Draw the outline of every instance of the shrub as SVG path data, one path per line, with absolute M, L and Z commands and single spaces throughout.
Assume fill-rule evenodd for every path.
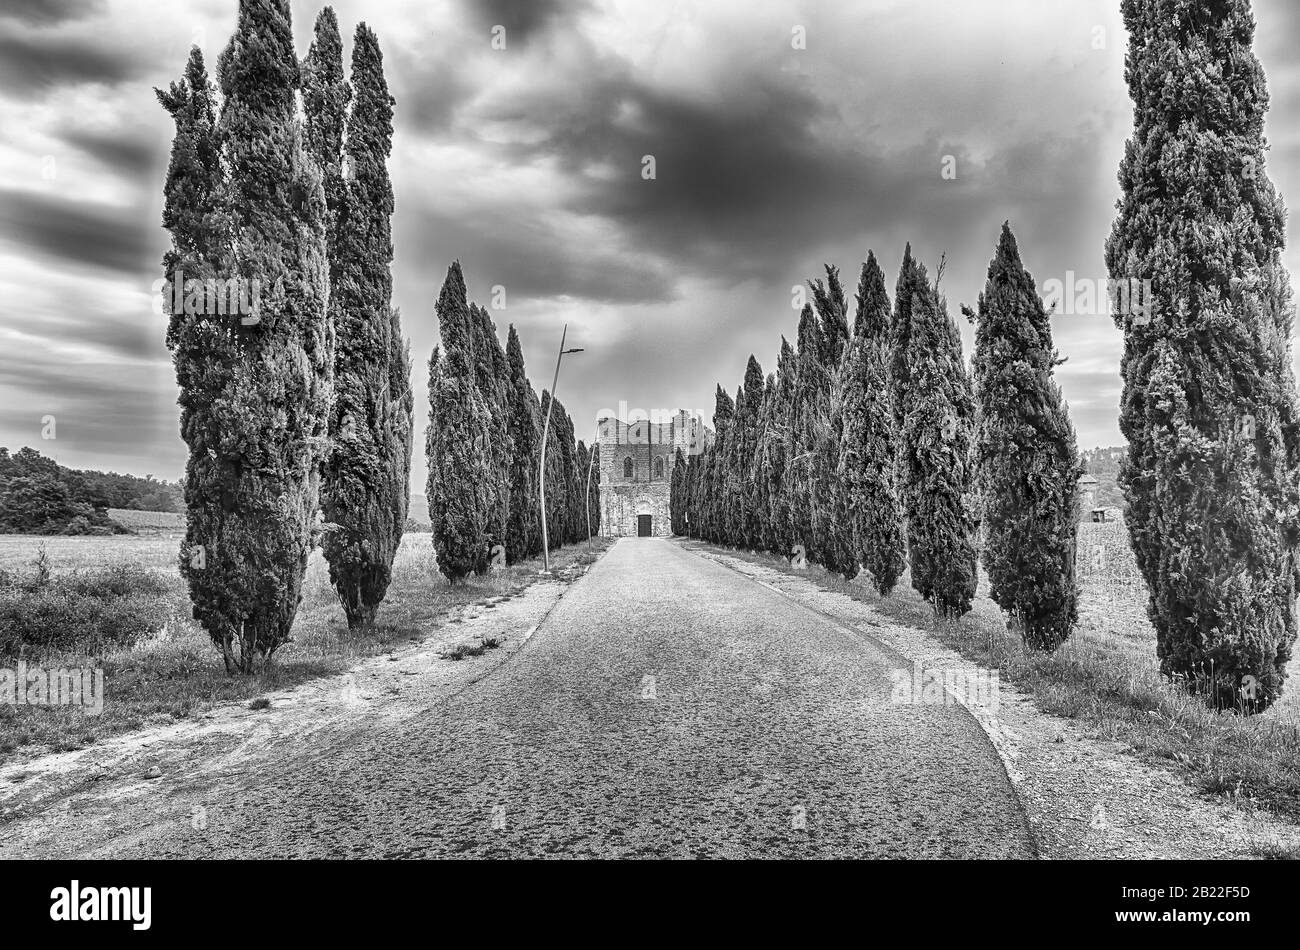
M 184 590 L 179 580 L 125 562 L 51 577 L 38 558 L 27 573 L 0 572 L 0 656 L 15 657 L 57 650 L 78 651 L 97 656 L 109 647 L 128 647 L 161 627 L 167 620 L 181 618 L 184 608 Z

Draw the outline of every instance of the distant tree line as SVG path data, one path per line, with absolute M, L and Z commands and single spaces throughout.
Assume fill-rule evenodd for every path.
M 430 421 L 426 431 L 427 495 L 439 570 L 452 582 L 542 553 L 541 504 L 539 477 L 541 443 L 548 409 L 550 413 L 544 475 L 547 539 L 551 549 L 583 540 L 599 531 L 598 448 L 575 439 L 575 425 L 561 402 L 543 389 L 540 400 L 527 377 L 518 333 L 511 324 L 504 350 L 487 310 L 469 300 L 460 262 L 451 264 L 435 305 L 441 337 L 429 360 Z
M 184 510 L 181 485 L 145 477 L 66 468 L 29 447 L 24 447 L 11 455 L 7 448 L 0 447 L 0 533 L 61 534 L 110 534 L 122 530 L 108 519 L 107 508 L 173 512 Z
M 1068 636 L 1077 615 L 1074 564 L 1078 462 L 1074 434 L 1052 372 L 1057 360 L 1046 312 L 1024 267 L 1009 226 L 1004 227 L 979 304 L 973 374 L 964 363 L 958 331 L 935 281 L 907 247 L 891 305 L 883 273 L 873 253 L 862 266 L 852 309 L 835 266 L 807 285 L 810 298 L 800 311 L 795 348 L 782 339 L 776 373 L 765 376 L 752 355 L 735 398 L 717 386 L 713 446 L 689 461 L 678 455 L 670 490 L 675 531 L 716 543 L 778 553 L 800 567 L 809 560 L 851 580 L 863 569 L 880 595 L 889 595 L 907 569 L 911 584 L 943 617 L 958 617 L 970 610 L 976 590 L 976 560 L 981 541 L 993 594 L 1031 647 L 1052 650 Z

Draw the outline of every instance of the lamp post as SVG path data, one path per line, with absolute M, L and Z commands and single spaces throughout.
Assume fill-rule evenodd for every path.
M 555 400 L 561 362 L 564 354 L 582 352 L 582 348 L 565 349 L 565 342 L 567 335 L 567 324 L 565 324 L 559 349 L 554 377 L 546 412 L 541 449 L 539 456 L 539 490 L 541 523 L 543 542 L 544 574 L 549 574 L 549 541 L 547 527 L 544 471 L 551 410 Z

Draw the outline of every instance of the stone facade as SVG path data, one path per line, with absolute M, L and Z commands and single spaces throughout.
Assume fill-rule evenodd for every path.
M 680 448 L 684 455 L 698 454 L 712 439 L 713 434 L 699 418 L 682 410 L 665 422 L 639 420 L 630 423 L 606 416 L 598 420 L 601 514 L 601 535 L 607 537 L 638 536 L 641 517 L 649 516 L 649 535 L 662 537 L 670 535 L 670 493 L 672 469 L 676 450 Z

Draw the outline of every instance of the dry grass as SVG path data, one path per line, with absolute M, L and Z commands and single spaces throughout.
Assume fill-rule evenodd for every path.
M 956 622 L 940 620 L 912 588 L 906 574 L 888 598 L 879 597 L 864 574 L 850 583 L 813 565 L 797 573 L 822 586 L 871 605 L 899 623 L 927 630 L 947 645 L 1033 695 L 1036 705 L 1047 712 L 1084 722 L 1102 737 L 1126 743 L 1145 759 L 1180 773 L 1195 786 L 1245 807 L 1261 806 L 1300 819 L 1300 659 L 1292 662 L 1287 694 L 1266 713 L 1249 717 L 1214 709 L 1161 676 L 1155 653 L 1155 634 L 1145 614 L 1146 590 L 1134 563 L 1123 524 L 1081 524 L 1079 549 L 1080 621 L 1069 641 L 1052 655 L 1026 651 L 1019 637 L 1008 631 L 1001 609 L 987 597 L 987 578 L 980 572 L 980 592 L 972 611 Z M 782 558 L 726 550 L 728 554 L 794 573 Z
M 0 762 L 20 752 L 28 754 L 76 749 L 111 735 L 198 715 L 218 702 L 253 702 L 260 694 L 347 670 L 359 659 L 393 651 L 397 646 L 421 640 L 460 607 L 514 597 L 537 578 L 541 560 L 522 562 L 495 574 L 450 586 L 438 571 L 429 533 L 407 534 L 395 560 L 393 581 L 373 632 L 352 636 L 328 579 L 328 569 L 319 551 L 313 554 L 304 583 L 304 598 L 293 627 L 292 639 L 257 676 L 227 677 L 220 656 L 200 627 L 188 618 L 188 599 L 177 569 L 179 538 L 0 536 L 0 568 L 14 571 L 31 562 L 43 544 L 54 574 L 124 561 L 154 570 L 170 579 L 175 588 L 168 616 L 154 633 L 131 648 L 101 653 L 70 649 L 25 658 L 30 667 L 103 667 L 105 699 L 103 714 L 93 716 L 76 707 L 0 705 Z M 559 550 L 552 555 L 553 571 L 594 561 L 610 542 L 598 539 Z

